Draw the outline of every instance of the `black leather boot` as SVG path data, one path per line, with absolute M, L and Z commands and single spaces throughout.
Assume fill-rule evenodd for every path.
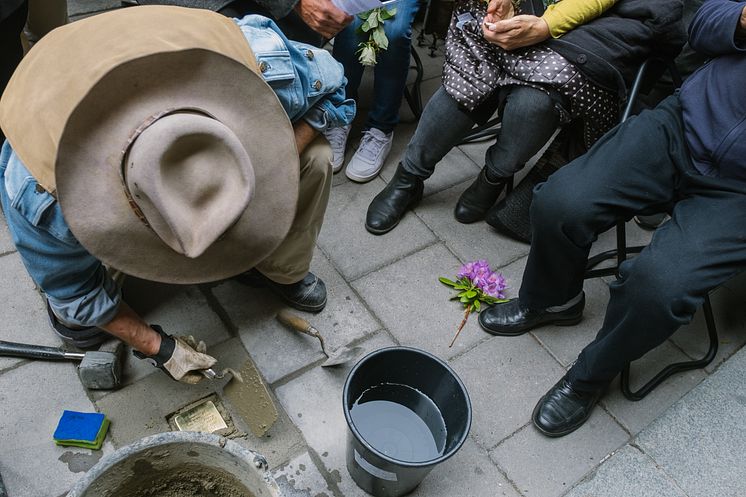
M 422 198 L 424 183 L 422 179 L 404 170 L 400 162 L 393 177 L 386 187 L 374 198 L 368 208 L 365 227 L 371 233 L 377 235 L 385 234 L 395 228 L 406 211 L 416 206 Z
M 581 320 L 585 302 L 584 292 L 577 303 L 562 311 L 552 312 L 548 309 L 530 309 L 520 304 L 519 299 L 513 299 L 507 302 L 496 304 L 482 311 L 479 315 L 478 321 L 484 331 L 494 335 L 505 336 L 518 336 L 538 327 L 550 324 L 565 326 L 577 324 Z
M 508 182 L 512 180 L 512 176 L 507 178 L 502 178 L 496 182 L 490 181 L 487 177 L 487 168 L 484 167 L 473 183 L 465 190 L 459 199 L 454 210 L 454 216 L 458 222 L 467 224 L 482 220 L 485 216 L 487 212 L 495 203 Z

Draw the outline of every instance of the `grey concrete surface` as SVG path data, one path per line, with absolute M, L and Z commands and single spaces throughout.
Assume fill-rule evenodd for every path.
M 516 297 L 529 247 L 504 238 L 482 223 L 462 226 L 451 217 L 455 201 L 481 167 L 488 142 L 459 147 L 446 156 L 426 185 L 426 199 L 390 234 L 376 238 L 365 231 L 363 223 L 368 204 L 389 180 L 416 124 L 407 105 L 402 104 L 402 124 L 397 128 L 393 150 L 380 177 L 365 185 L 354 184 L 338 173 L 312 267 L 327 283 L 330 303 L 320 314 L 301 313 L 335 345 L 361 344 L 367 352 L 391 345 L 411 345 L 431 351 L 448 362 L 467 385 L 474 410 L 472 431 L 461 450 L 431 472 L 412 495 L 419 497 L 619 497 L 746 496 L 744 478 L 746 379 L 746 277 L 737 278 L 712 294 L 720 337 L 720 354 L 710 367 L 672 378 L 639 403 L 623 399 L 615 382 L 585 426 L 563 439 L 542 437 L 529 422 L 536 401 L 557 381 L 601 325 L 608 296 L 608 278 L 585 282 L 587 302 L 584 321 L 574 327 L 546 327 L 513 339 L 484 334 L 473 314 L 452 350 L 447 347 L 464 310 L 449 298 L 453 293 L 437 281 L 438 276 L 454 277 L 461 263 L 485 257 L 508 280 L 507 296 Z M 11 497 L 60 497 L 102 454 L 147 435 L 168 430 L 167 415 L 207 395 L 218 395 L 238 429 L 237 442 L 264 454 L 287 497 L 363 497 L 345 467 L 347 428 L 341 408 L 342 387 L 352 364 L 325 370 L 317 342 L 283 328 L 274 317 L 284 305 L 267 290 L 229 281 L 200 286 L 170 287 L 131 280 L 127 285 L 128 299 L 150 320 L 177 334 L 189 333 L 206 341 L 221 367 L 239 367 L 251 356 L 274 395 L 280 418 L 265 437 L 255 438 L 223 392 L 225 380 L 189 386 L 176 383 L 147 364 L 127 356 L 125 388 L 112 392 L 84 392 L 73 365 L 0 359 L 0 472 Z M 43 303 L 0 221 L 0 339 L 60 345 L 47 326 Z M 104 412 L 113 421 L 104 452 L 60 449 L 51 442 L 53 428 L 64 408 Z M 633 381 L 640 382 L 669 361 L 698 357 L 706 347 L 703 318 L 699 314 L 690 325 L 634 365 Z M 426 98 L 439 86 L 442 49 L 432 60 L 422 48 Z M 69 2 L 73 19 L 118 6 L 113 0 L 79 0 Z M 645 243 L 652 235 L 628 224 L 629 244 Z M 594 253 L 614 246 L 614 233 L 603 234 L 593 248 Z M 360 90 L 362 111 L 369 101 L 372 85 L 368 73 Z M 365 114 L 354 125 L 348 156 L 352 154 Z

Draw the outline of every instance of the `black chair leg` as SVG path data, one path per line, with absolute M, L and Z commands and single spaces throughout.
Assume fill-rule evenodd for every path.
M 421 117 L 423 106 L 421 92 L 421 84 L 424 76 L 424 69 L 418 53 L 413 45 L 411 48 L 411 57 L 415 64 L 416 77 L 411 90 L 407 87 L 405 87 L 404 96 L 410 108 L 417 119 Z
M 681 372 L 690 370 L 703 368 L 710 364 L 716 355 L 718 348 L 718 338 L 710 299 L 708 294 L 705 298 L 703 307 L 709 339 L 709 349 L 703 358 L 698 360 L 688 361 L 671 364 L 663 369 L 649 381 L 635 392 L 631 390 L 629 382 L 630 364 L 625 367 L 621 374 L 621 391 L 626 398 L 633 401 L 638 401 L 642 399 L 661 383 L 672 375 Z

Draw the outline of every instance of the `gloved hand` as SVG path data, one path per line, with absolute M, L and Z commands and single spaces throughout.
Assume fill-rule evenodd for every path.
M 137 351 L 133 352 L 136 357 L 147 360 L 154 366 L 159 368 L 175 380 L 190 384 L 197 384 L 204 376 L 198 371 L 212 367 L 216 363 L 216 359 L 206 354 L 206 344 L 202 341 L 197 342 L 192 336 L 182 337 L 174 337 L 165 333 L 160 326 L 155 325 L 150 326 L 161 335 L 161 343 L 158 353 L 152 356 L 147 356 Z

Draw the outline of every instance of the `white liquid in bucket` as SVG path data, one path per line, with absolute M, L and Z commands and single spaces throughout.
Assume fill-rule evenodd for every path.
M 445 423 L 439 409 L 431 399 L 417 390 L 405 385 L 387 383 L 367 389 L 357 400 L 350 411 L 353 423 L 364 440 L 378 451 L 393 459 L 406 462 L 423 462 L 433 460 L 443 454 L 447 435 Z

